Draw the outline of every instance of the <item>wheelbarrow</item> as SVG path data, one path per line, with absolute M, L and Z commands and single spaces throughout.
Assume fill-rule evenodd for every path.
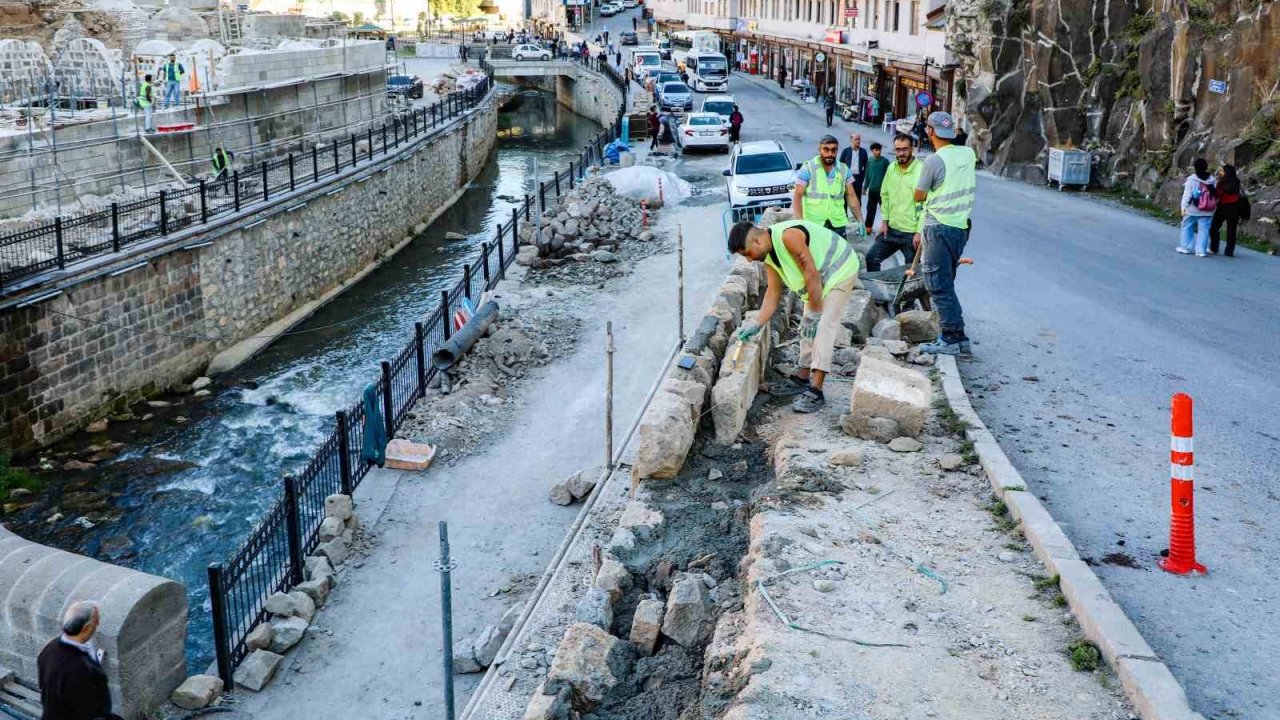
M 906 264 L 873 272 L 859 273 L 859 279 L 863 288 L 869 292 L 873 301 L 885 307 L 890 317 L 895 317 L 898 313 L 911 307 L 914 303 L 919 302 L 925 309 L 929 309 L 929 299 L 923 276 L 916 271 L 908 278 Z M 914 271 L 917 263 L 913 262 L 911 267 Z

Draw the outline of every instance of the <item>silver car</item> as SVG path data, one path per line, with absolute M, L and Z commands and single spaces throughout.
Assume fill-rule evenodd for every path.
M 658 99 L 661 108 L 677 113 L 691 111 L 693 107 L 693 94 L 691 89 L 682 82 L 665 82 L 658 89 Z

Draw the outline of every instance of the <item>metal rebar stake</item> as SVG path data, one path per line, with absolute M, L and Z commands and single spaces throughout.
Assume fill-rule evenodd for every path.
M 451 600 L 451 571 L 457 567 L 457 562 L 450 558 L 447 525 L 446 521 L 439 521 L 440 558 L 434 563 L 434 568 L 441 573 L 441 606 L 445 710 L 447 720 L 454 720 L 455 714 L 453 667 L 452 617 Z
M 612 322 L 608 321 L 606 325 L 606 350 L 607 372 L 606 397 L 605 407 L 606 411 L 605 426 L 606 467 L 611 470 L 614 466 L 613 455 L 613 395 L 614 375 L 613 358 L 615 351 L 613 337 Z
M 682 344 L 686 341 L 684 318 L 685 313 L 684 308 L 684 245 L 683 240 L 682 225 L 678 225 L 678 314 L 679 312 L 678 320 L 679 338 Z

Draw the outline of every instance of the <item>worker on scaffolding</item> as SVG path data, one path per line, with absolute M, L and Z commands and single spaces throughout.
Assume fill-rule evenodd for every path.
M 234 158 L 234 154 L 219 145 L 214 149 L 211 161 L 213 176 L 210 182 L 215 185 L 221 184 L 221 189 L 225 191 L 227 187 L 227 183 L 231 177 L 231 164 Z
M 180 103 L 180 87 L 185 71 L 184 66 L 176 60 L 176 53 L 170 53 L 166 62 L 160 67 L 164 81 L 164 91 L 163 106 L 165 109 Z
M 138 107 L 142 109 L 144 116 L 144 132 L 155 132 L 154 117 L 154 92 L 152 84 L 152 75 L 146 73 L 142 82 L 139 86 L 136 100 Z

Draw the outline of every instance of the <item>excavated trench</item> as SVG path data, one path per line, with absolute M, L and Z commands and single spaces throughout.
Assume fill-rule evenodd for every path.
M 716 618 L 742 610 L 739 563 L 748 551 L 752 495 L 774 479 L 766 444 L 748 429 L 738 443 L 728 447 L 715 443 L 707 420 L 678 477 L 671 481 L 653 481 L 646 504 L 662 513 L 665 519 L 662 538 L 642 546 L 626 561 L 633 574 L 633 585 L 614 606 L 614 636 L 628 638 L 635 608 L 646 597 L 666 598 L 677 572 L 704 573 L 716 581 L 709 594 L 716 607 Z M 720 715 L 730 696 L 722 688 L 704 687 L 704 656 L 708 642 L 686 648 L 663 636 L 652 656 L 638 658 L 630 675 L 616 686 L 593 712 L 583 715 L 583 720 L 689 720 Z M 758 400 L 749 417 L 748 428 L 759 415 L 763 403 Z

